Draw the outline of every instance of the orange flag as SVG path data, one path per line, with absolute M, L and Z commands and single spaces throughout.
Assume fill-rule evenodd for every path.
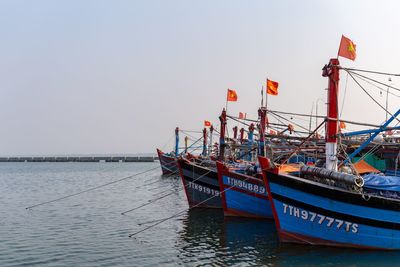
M 344 121 L 343 123 L 341 120 L 340 125 L 340 129 L 346 129 L 346 125 Z
M 211 126 L 211 122 L 206 120 L 204 122 L 204 126 L 206 127 L 210 127 Z
M 245 119 L 246 118 L 245 113 L 239 112 L 239 119 Z
M 343 35 L 342 36 L 338 53 L 338 56 L 344 57 L 354 61 L 356 58 L 356 45 L 348 38 Z
M 228 89 L 227 94 L 227 101 L 236 102 L 238 98 L 237 95 L 236 91 L 231 89 Z
M 279 83 L 271 80 L 267 79 L 267 94 L 274 95 L 278 95 L 278 89 Z

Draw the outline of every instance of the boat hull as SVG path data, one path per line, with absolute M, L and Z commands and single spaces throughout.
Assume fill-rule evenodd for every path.
M 176 158 L 168 155 L 161 151 L 162 150 L 157 149 L 157 152 L 161 167 L 162 173 L 163 175 L 174 174 L 178 174 L 178 168 Z
M 396 250 L 400 249 L 400 201 L 376 196 L 370 196 L 364 199 L 361 194 L 318 183 L 290 175 L 278 174 L 277 170 L 266 170 L 260 157 L 260 162 L 263 167 L 263 175 L 267 188 L 279 237 L 281 242 L 297 243 L 317 245 L 359 248 Z
M 235 172 L 229 170 L 223 163 L 217 162 L 218 176 L 221 194 L 222 204 L 225 216 L 236 216 L 262 219 L 273 218 L 272 212 L 266 189 L 261 174 L 258 178 Z
M 218 178 L 216 169 L 200 166 L 196 164 L 185 159 L 178 159 L 178 163 L 179 171 L 183 185 L 190 208 L 200 207 L 201 208 L 218 208 L 222 209 L 222 205 L 219 186 L 218 182 Z

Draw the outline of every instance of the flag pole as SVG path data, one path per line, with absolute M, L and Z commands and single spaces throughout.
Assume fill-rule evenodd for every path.
M 225 110 L 227 114 L 228 100 L 228 95 L 229 89 L 227 89 L 226 101 L 226 105 Z
M 266 101 L 265 107 L 266 116 L 265 114 L 266 117 L 268 112 L 267 107 L 267 101 L 268 97 L 267 86 L 267 84 L 265 88 L 266 88 L 266 100 L 265 103 Z M 269 130 L 268 129 L 268 125 L 266 125 L 265 131 Z
M 337 54 L 337 58 L 338 60 L 341 44 L 342 46 L 343 35 L 343 33 L 341 39 L 339 46 L 338 52 Z
M 264 88 L 262 84 L 261 93 L 261 107 L 263 107 L 264 96 L 263 93 Z
M 266 102 L 265 107 L 267 111 L 267 107 L 268 95 L 268 90 L 266 86 Z M 267 84 L 268 79 L 267 77 L 266 82 Z

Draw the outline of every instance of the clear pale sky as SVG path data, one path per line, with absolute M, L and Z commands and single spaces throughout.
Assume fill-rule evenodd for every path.
M 320 98 L 325 99 L 326 78 L 321 77 L 321 67 L 337 54 L 341 34 L 350 37 L 357 45 L 357 61 L 340 59 L 343 66 L 400 73 L 400 36 L 399 1 L 213 1 L 110 1 L 60 1 L 1 0 L 0 5 L 0 155 L 28 155 L 155 152 L 155 147 L 164 145 L 172 135 L 176 126 L 186 129 L 201 130 L 205 119 L 217 123 L 217 117 L 224 106 L 227 88 L 236 89 L 240 100 L 229 105 L 229 112 L 236 116 L 239 111 L 255 116 L 260 100 L 260 89 L 267 76 L 280 83 L 279 96 L 269 98 L 269 107 L 273 109 L 309 113 L 313 102 Z M 349 78 L 342 118 L 381 124 L 386 114 L 364 94 Z M 399 97 L 389 98 L 389 109 L 394 112 L 399 105 Z M 382 104 L 387 99 L 375 89 L 369 90 Z M 343 97 L 346 74 L 342 72 L 341 97 Z M 392 84 L 400 86 L 399 78 L 393 78 Z M 319 109 L 325 111 L 325 106 L 319 100 Z

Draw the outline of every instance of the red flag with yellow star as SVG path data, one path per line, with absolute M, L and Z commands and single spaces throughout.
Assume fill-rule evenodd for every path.
M 227 101 L 236 102 L 238 97 L 237 98 L 237 94 L 235 90 L 229 89 L 228 88 L 227 95 Z
M 338 56 L 344 57 L 354 61 L 356 58 L 356 45 L 348 38 L 343 35 L 342 36 L 338 53 Z

